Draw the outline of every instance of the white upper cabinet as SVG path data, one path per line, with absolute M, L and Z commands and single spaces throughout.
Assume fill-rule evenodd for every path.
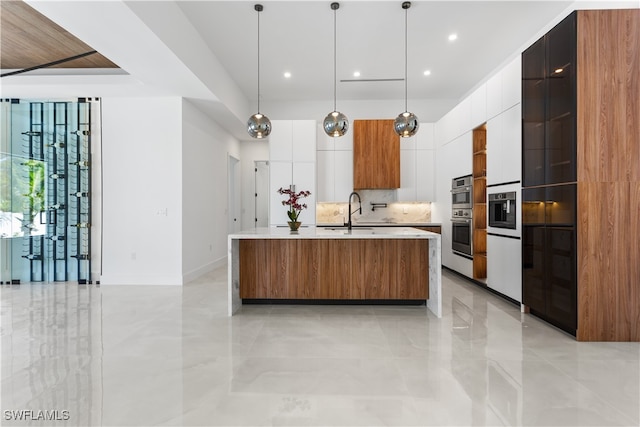
M 317 200 L 320 202 L 331 201 L 335 200 L 335 152 L 327 150 L 317 150 Z
M 486 84 L 486 106 L 487 110 L 486 118 L 489 119 L 494 117 L 504 111 L 521 102 L 521 57 L 518 56 L 501 70 L 489 79 Z
M 316 150 L 316 121 L 312 120 L 294 120 L 292 123 L 292 145 L 293 143 L 292 153 L 294 162 L 315 162 Z
M 401 149 L 400 154 L 400 188 L 397 189 L 397 200 L 401 202 L 408 201 L 416 201 L 416 149 Z
M 502 114 L 502 159 L 503 165 L 502 174 L 503 182 L 507 182 L 520 181 L 522 173 L 521 148 L 522 148 L 521 113 L 521 104 L 517 103 Z
M 352 127 L 353 123 L 350 123 L 350 127 L 346 134 L 341 137 L 337 137 L 333 138 L 334 140 L 334 149 L 337 151 L 353 151 L 353 129 Z
M 435 134 L 434 136 L 435 128 L 435 123 L 421 123 L 419 130 L 415 137 L 417 138 L 416 143 L 416 149 L 424 149 L 435 150 Z
M 487 184 L 491 185 L 517 181 L 521 181 L 521 108 L 520 103 L 491 119 L 487 123 Z
M 353 150 L 353 129 L 349 129 L 346 134 L 341 137 L 329 137 L 324 131 L 322 123 L 317 123 L 317 145 L 316 149 L 319 151 L 334 150 L 346 151 Z
M 502 70 L 502 111 L 506 111 L 515 105 L 521 103 L 522 94 L 521 87 L 521 56 L 519 55 Z
M 474 91 L 471 96 L 471 127 L 475 128 L 482 124 L 486 121 L 487 117 L 487 97 L 486 86 L 484 84 Z
M 502 120 L 502 115 L 500 114 L 487 121 L 486 130 L 487 143 L 486 147 L 487 155 L 487 185 L 491 185 L 501 183 L 503 174 L 502 170 L 503 166 L 502 155 L 502 135 L 503 131 Z
M 342 202 L 347 201 L 349 196 L 353 190 L 353 150 L 336 150 L 334 154 L 335 155 L 334 184 L 335 191 L 333 200 Z
M 353 190 L 353 129 L 349 129 L 347 133 L 341 137 L 330 137 L 325 133 L 321 122 L 316 126 L 317 140 L 317 185 L 318 187 L 317 202 L 346 202 L 350 194 Z
M 324 131 L 322 123 L 318 123 L 316 127 L 316 147 L 317 151 L 333 151 L 335 148 L 335 144 L 334 142 L 336 138 L 328 136 Z
M 416 201 L 423 201 L 428 202 L 435 201 L 435 150 L 424 150 L 418 149 L 416 152 Z
M 269 152 L 271 161 L 315 161 L 316 147 L 316 122 L 312 120 L 274 120 L 272 123 L 272 131 L 269 137 Z
M 487 120 L 494 117 L 503 111 L 502 106 L 502 74 L 503 73 L 499 72 L 488 80 L 486 84 L 486 114 Z
M 274 120 L 272 123 L 272 130 L 268 140 L 269 148 L 269 157 L 270 161 L 292 161 L 293 138 L 292 133 L 293 131 L 291 121 L 287 120 Z
M 436 139 L 440 145 L 441 144 L 449 142 L 465 133 L 471 129 L 471 120 L 472 102 L 471 97 L 467 97 L 449 112 L 440 120 L 436 123 L 435 131 Z
M 409 137 L 400 138 L 400 149 L 403 150 L 414 150 L 416 149 L 417 141 L 419 137 L 420 132 L 423 131 L 421 123 L 420 126 L 416 135 Z
M 434 123 L 421 123 L 418 133 L 414 137 L 401 139 L 400 163 L 401 167 L 401 186 L 397 191 L 397 202 L 429 202 L 435 200 L 434 188 L 435 182 L 435 141 L 434 134 L 435 128 Z

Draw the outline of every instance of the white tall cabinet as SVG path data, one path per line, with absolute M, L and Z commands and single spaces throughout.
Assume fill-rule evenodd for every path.
M 472 173 L 472 130 L 486 123 L 487 194 L 508 191 L 517 191 L 519 207 L 521 170 L 521 59 L 520 54 L 490 77 L 435 124 L 435 137 L 437 150 L 436 175 L 436 202 L 432 207 L 432 220 L 442 223 L 442 255 L 443 265 L 472 278 L 472 262 L 451 252 L 451 204 L 450 183 L 452 178 Z M 487 286 L 517 301 L 521 301 L 521 232 L 520 223 L 521 213 L 517 211 L 518 225 L 516 231 L 489 227 L 487 242 Z M 421 168 L 416 165 L 416 173 L 421 173 Z M 410 156 L 406 153 L 404 157 L 409 162 Z
M 269 194 L 270 198 L 269 217 L 269 223 L 273 226 L 285 226 L 288 220 L 287 208 L 281 204 L 286 197 L 277 193 L 278 188 L 287 188 L 294 184 L 296 193 L 303 190 L 311 191 L 311 195 L 301 201 L 309 207 L 301 212 L 300 219 L 304 225 L 314 225 L 316 221 L 316 156 L 316 120 L 273 120 L 272 125 L 272 131 L 269 137 Z
M 353 190 L 353 131 L 351 128 L 344 136 L 335 138 L 327 136 L 320 123 L 317 128 L 317 202 L 347 202 L 350 194 Z

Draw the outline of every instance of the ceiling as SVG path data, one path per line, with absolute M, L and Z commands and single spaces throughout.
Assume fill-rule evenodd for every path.
M 458 99 L 571 3 L 566 1 L 414 1 L 407 12 L 408 46 L 408 86 L 410 98 Z M 265 100 L 290 100 L 331 99 L 333 95 L 333 12 L 328 1 L 264 1 L 264 10 L 260 13 L 261 49 L 261 94 Z M 361 79 L 395 79 L 404 77 L 404 44 L 405 14 L 400 1 L 345 1 L 336 12 L 337 30 L 337 80 L 354 79 L 353 71 L 361 71 Z M 198 1 L 182 1 L 178 5 L 247 96 L 255 100 L 257 89 L 257 15 L 252 2 Z M 396 99 L 404 97 L 404 82 L 368 82 L 338 83 L 338 98 L 347 100 Z M 459 38 L 451 43 L 447 37 L 454 32 Z M 283 77 L 284 71 L 292 72 L 290 80 Z M 431 70 L 431 76 L 424 76 L 424 70 Z
M 54 70 L 2 79 L 0 96 L 21 97 L 31 89 L 53 96 L 58 91 L 67 91 L 73 96 L 128 96 L 177 95 L 190 99 L 236 137 L 245 140 L 244 122 L 257 107 L 257 14 L 253 1 L 85 1 L 25 0 L 29 4 L 56 23 L 52 25 L 40 20 L 29 26 L 21 16 L 6 15 L 5 3 L 23 3 L 2 0 L 2 69 L 6 59 L 41 46 L 38 54 L 28 55 L 28 59 L 40 63 L 51 53 L 68 43 L 60 38 L 74 35 L 86 46 L 70 48 L 76 55 L 94 47 L 114 66 L 119 64 L 121 73 L 115 73 L 103 64 L 90 64 L 84 73 L 93 77 L 78 78 L 78 69 Z M 407 64 L 409 109 L 417 113 L 422 121 L 436 121 L 492 73 L 508 62 L 573 8 L 612 7 L 638 7 L 638 1 L 427 1 L 413 1 L 407 12 L 408 52 Z M 267 1 L 260 15 L 260 90 L 262 106 L 281 109 L 272 118 L 296 118 L 292 112 L 322 118 L 333 104 L 333 12 L 328 1 Z M 342 1 L 336 13 L 337 31 L 337 89 L 338 105 L 371 107 L 393 99 L 392 115 L 402 104 L 404 93 L 405 12 L 400 1 L 351 1 Z M 400 79 L 396 81 L 363 82 L 365 79 Z M 13 41 L 20 32 L 27 43 Z M 457 34 L 457 41 L 448 41 L 448 35 Z M 427 102 L 439 108 L 422 108 Z M 360 71 L 361 77 L 354 78 L 353 71 Z M 283 75 L 286 70 L 292 74 L 287 80 Z M 65 80 L 64 72 L 75 75 Z M 304 110 L 311 103 L 317 104 L 312 109 Z M 68 55 L 62 51 L 53 56 Z

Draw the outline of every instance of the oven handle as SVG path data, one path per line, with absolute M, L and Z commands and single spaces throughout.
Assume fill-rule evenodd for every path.
M 468 186 L 463 188 L 458 188 L 450 190 L 451 193 L 456 193 L 471 192 L 471 188 L 472 187 Z
M 469 219 L 465 219 L 453 218 L 451 220 L 452 222 L 461 223 L 469 223 L 473 220 Z

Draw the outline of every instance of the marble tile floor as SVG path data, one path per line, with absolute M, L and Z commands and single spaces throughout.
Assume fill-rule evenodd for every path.
M 640 426 L 640 343 L 581 343 L 530 315 L 521 314 L 519 308 L 447 271 L 443 272 L 443 319 L 437 319 L 423 307 L 368 306 L 244 306 L 241 313 L 229 319 L 226 314 L 227 301 L 226 268 L 220 268 L 185 286 L 83 286 L 56 283 L 1 287 L 1 425 L 207 426 L 212 425 L 247 426 L 279 425 L 292 426 L 485 426 Z

